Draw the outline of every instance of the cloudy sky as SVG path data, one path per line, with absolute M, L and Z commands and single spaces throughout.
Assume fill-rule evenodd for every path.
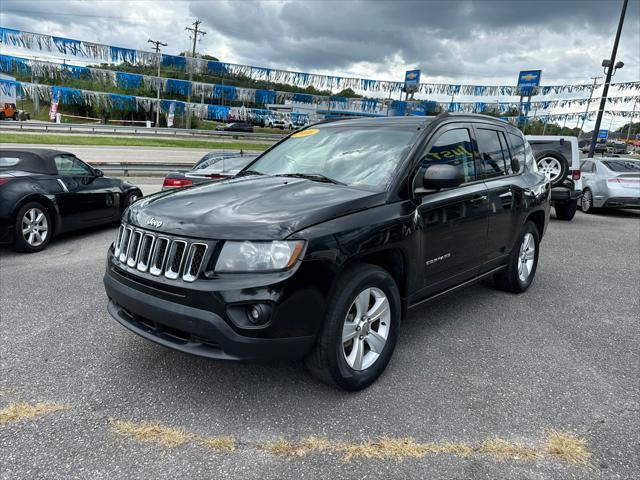
M 140 49 L 148 49 L 148 37 L 168 42 L 167 53 L 176 53 L 189 48 L 190 40 L 184 28 L 199 17 L 203 22 L 202 27 L 207 33 L 198 45 L 198 51 L 219 57 L 223 61 L 306 71 L 401 81 L 405 69 L 416 67 L 423 70 L 423 81 L 480 84 L 515 84 L 519 69 L 543 68 L 542 84 L 589 83 L 592 76 L 602 74 L 601 61 L 610 54 L 622 0 L 498 0 L 346 1 L 324 0 L 252 2 L 248 0 L 214 1 L 143 1 L 1 0 L 0 22 L 3 26 Z M 614 81 L 640 80 L 640 0 L 630 0 L 618 56 L 626 64 Z

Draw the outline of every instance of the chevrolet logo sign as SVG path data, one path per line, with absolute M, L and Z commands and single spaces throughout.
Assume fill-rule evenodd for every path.
M 530 74 L 524 75 L 520 78 L 523 80 L 525 80 L 529 81 L 537 78 L 537 75 L 535 74 Z
M 407 79 L 413 79 L 417 77 L 417 74 L 414 72 L 410 72 L 412 73 L 408 73 L 406 76 Z

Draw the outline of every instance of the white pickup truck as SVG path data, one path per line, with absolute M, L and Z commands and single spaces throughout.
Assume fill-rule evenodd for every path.
M 580 167 L 580 155 L 577 137 L 567 136 L 540 136 L 532 135 L 526 137 L 533 151 L 539 171 L 547 176 L 552 186 L 551 197 L 551 203 L 554 208 L 557 218 L 561 220 L 572 220 L 577 210 L 578 200 L 582 194 L 582 181 Z

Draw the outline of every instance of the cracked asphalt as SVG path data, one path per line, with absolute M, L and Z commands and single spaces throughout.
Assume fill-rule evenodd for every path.
M 385 374 L 368 390 L 348 394 L 316 382 L 299 363 L 225 363 L 198 358 L 169 350 L 131 334 L 108 316 L 102 281 L 106 249 L 117 233 L 113 226 L 56 238 L 46 251 L 28 256 L 0 249 L 0 409 L 13 402 L 56 402 L 70 408 L 34 419 L 0 425 L 0 479 L 266 478 L 469 479 L 630 479 L 639 472 L 640 216 L 637 212 L 610 212 L 587 216 L 579 212 L 572 222 L 552 220 L 543 242 L 536 280 L 527 293 L 517 296 L 498 291 L 487 281 L 413 311 L 404 322 L 396 352 Z M 550 428 L 585 438 L 593 455 L 588 468 L 546 457 L 527 462 L 479 456 L 463 458 L 442 454 L 404 460 L 343 459 L 337 454 L 315 453 L 299 458 L 282 458 L 250 446 L 283 438 L 294 442 L 314 434 L 339 442 L 360 442 L 381 437 L 411 437 L 420 442 L 467 442 L 475 445 L 493 436 L 537 447 Z M 239 443 L 234 454 L 217 453 L 193 444 L 167 448 L 114 434 L 109 419 L 158 422 L 203 436 L 230 435 Z

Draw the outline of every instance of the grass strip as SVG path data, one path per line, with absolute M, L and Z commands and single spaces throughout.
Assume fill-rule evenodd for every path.
M 34 405 L 22 402 L 17 403 L 11 403 L 0 411 L 0 425 L 3 424 L 25 420 L 30 420 L 49 413 L 66 409 L 67 407 L 58 404 L 50 403 L 38 403 Z

